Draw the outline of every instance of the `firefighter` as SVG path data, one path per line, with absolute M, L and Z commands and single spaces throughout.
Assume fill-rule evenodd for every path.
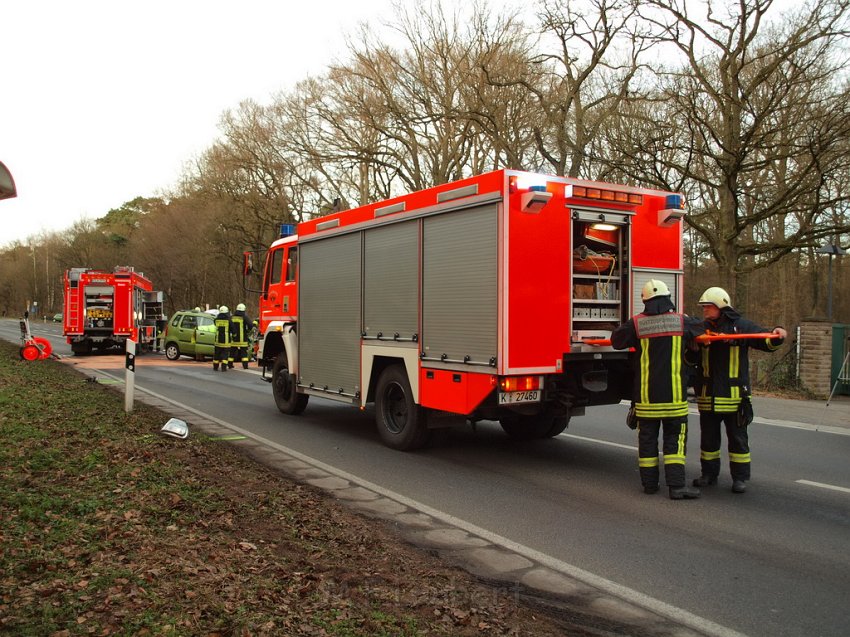
M 234 361 L 241 361 L 243 369 L 247 369 L 249 365 L 248 340 L 250 331 L 252 327 L 252 322 L 246 313 L 246 307 L 244 303 L 239 303 L 232 317 L 231 333 L 232 337 L 232 343 L 231 352 L 229 360 L 229 367 L 234 367 Z
M 635 366 L 633 392 L 633 415 L 638 433 L 639 472 L 645 494 L 653 494 L 658 491 L 660 474 L 658 452 L 658 433 L 663 430 L 662 450 L 666 485 L 672 500 L 694 499 L 699 497 L 700 491 L 686 485 L 685 468 L 688 406 L 687 399 L 687 371 L 684 356 L 686 349 L 696 347 L 694 338 L 704 331 L 701 321 L 676 312 L 667 287 L 663 281 L 651 279 L 643 286 L 641 298 L 644 303 L 644 311 L 617 327 L 612 334 L 611 341 L 615 349 L 636 348 L 631 362 Z
M 698 408 L 700 413 L 701 447 L 701 476 L 693 481 L 693 485 L 703 487 L 716 484 L 720 470 L 721 425 L 725 426 L 728 444 L 730 471 L 733 482 L 732 491 L 739 494 L 744 493 L 751 473 L 747 426 L 753 417 L 750 399 L 748 349 L 752 348 L 764 351 L 774 351 L 780 347 L 788 334 L 782 327 L 775 327 L 770 338 L 715 341 L 700 345 L 700 360 L 697 370 L 696 391 Z M 717 334 L 754 334 L 768 331 L 753 322 L 746 319 L 731 306 L 729 294 L 721 287 L 710 287 L 700 296 L 699 303 L 702 308 L 706 329 Z
M 230 354 L 231 344 L 231 316 L 228 306 L 222 305 L 219 309 L 214 321 L 215 331 L 213 366 L 214 371 L 218 371 L 220 365 L 222 371 L 227 371 Z

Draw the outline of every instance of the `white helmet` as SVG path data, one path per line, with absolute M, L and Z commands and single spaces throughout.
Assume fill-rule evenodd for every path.
M 731 306 L 729 294 L 722 288 L 718 287 L 709 287 L 701 296 L 698 303 L 701 305 L 714 305 L 720 309 Z
M 245 311 L 246 309 L 246 307 L 244 303 L 239 303 L 236 308 L 237 311 Z
M 663 281 L 655 279 L 649 279 L 642 289 L 641 296 L 641 300 L 645 302 L 653 298 L 663 296 L 671 296 L 667 286 Z
M 219 308 L 219 312 L 222 313 L 227 313 L 229 312 L 229 308 L 225 305 L 223 305 Z

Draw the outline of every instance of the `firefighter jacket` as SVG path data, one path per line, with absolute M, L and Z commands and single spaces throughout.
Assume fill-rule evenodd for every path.
M 752 348 L 764 351 L 774 351 L 782 345 L 784 339 L 776 338 L 750 339 L 727 341 L 714 341 L 700 346 L 700 360 L 697 368 L 696 391 L 699 412 L 731 413 L 736 412 L 743 396 L 749 395 L 750 389 L 748 349 Z M 734 334 L 750 334 L 770 331 L 745 318 L 731 307 L 720 309 L 720 317 L 715 321 L 705 321 L 705 328 L 713 333 Z
M 216 315 L 214 322 L 215 330 L 215 336 L 214 345 L 217 347 L 231 347 L 231 315 L 229 312 L 225 313 L 220 313 Z
M 632 397 L 635 405 L 635 414 L 640 419 L 656 420 L 665 418 L 684 417 L 688 416 L 687 391 L 688 372 L 684 357 L 686 349 L 695 346 L 694 338 L 704 331 L 702 321 L 675 312 L 669 297 L 657 297 L 646 302 L 644 312 L 635 316 L 615 329 L 611 336 L 612 346 L 616 349 L 636 348 L 631 362 L 634 368 Z
M 231 319 L 231 345 L 235 347 L 248 347 L 248 335 L 252 325 L 252 320 L 247 316 L 246 311 L 236 310 Z

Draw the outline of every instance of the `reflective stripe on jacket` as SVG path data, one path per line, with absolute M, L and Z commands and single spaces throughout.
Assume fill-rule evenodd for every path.
M 731 413 L 737 410 L 743 396 L 748 395 L 750 386 L 748 352 L 750 348 L 766 351 L 774 351 L 782 345 L 784 339 L 774 338 L 765 338 L 729 341 L 713 341 L 700 347 L 700 362 L 698 369 L 696 388 L 698 409 L 702 412 Z M 706 327 L 714 333 L 725 334 L 751 334 L 770 331 L 743 317 L 731 308 L 724 308 L 719 319 L 713 323 L 706 323 Z
M 688 410 L 686 393 L 688 372 L 684 360 L 684 349 L 690 345 L 694 336 L 701 331 L 701 321 L 673 312 L 658 314 L 640 314 L 619 326 L 612 334 L 612 344 L 616 349 L 635 348 L 633 392 L 636 417 L 646 419 L 657 419 L 687 416 Z

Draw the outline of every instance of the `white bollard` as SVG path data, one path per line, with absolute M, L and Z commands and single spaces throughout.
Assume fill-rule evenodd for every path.
M 126 370 L 125 377 L 125 412 L 129 413 L 133 410 L 134 394 L 135 358 L 136 347 L 136 343 L 132 340 L 128 338 L 126 341 L 126 353 L 125 366 Z

